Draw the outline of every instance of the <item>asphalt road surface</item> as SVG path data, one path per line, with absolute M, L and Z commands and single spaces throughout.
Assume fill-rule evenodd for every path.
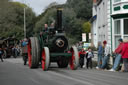
M 28 65 L 24 66 L 23 63 L 22 58 L 18 58 L 14 59 L 15 58 L 9 58 L 11 59 L 7 59 L 2 62 L 0 60 L 0 85 L 128 85 L 128 73 L 115 72 L 103 71 L 98 70 L 94 69 L 90 70 L 91 69 L 82 68 L 84 69 L 79 68 L 76 70 L 70 70 L 69 66 L 68 68 L 66 68 L 62 69 L 58 68 L 56 64 L 51 64 L 51 66 L 48 71 L 43 71 L 41 67 L 40 67 L 36 69 L 29 69 Z

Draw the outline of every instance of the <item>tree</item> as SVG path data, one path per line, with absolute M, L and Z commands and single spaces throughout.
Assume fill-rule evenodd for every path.
M 87 33 L 89 33 L 91 30 L 91 23 L 89 22 L 85 22 L 82 27 L 82 32 Z
M 65 7 L 63 11 L 63 26 L 65 30 L 67 36 L 68 36 L 70 44 L 73 44 L 80 41 L 81 39 L 81 35 L 80 37 L 81 31 L 81 22 L 82 24 L 81 20 L 76 18 L 76 14 L 73 9 Z
M 50 25 L 56 18 L 56 8 L 49 8 L 51 9 L 47 9 L 42 15 L 44 16 L 40 17 L 39 15 L 40 19 L 39 18 L 35 25 L 34 32 L 37 33 L 38 33 L 43 30 L 44 24 L 48 24 L 50 27 Z
M 89 34 L 91 31 L 91 26 L 90 22 L 85 22 L 82 27 L 82 32 L 87 34 L 87 42 L 89 42 Z
M 28 36 L 30 35 L 32 31 L 31 32 L 29 31 L 33 29 L 35 23 L 34 21 L 35 17 L 35 13 L 33 12 L 31 8 L 28 7 L 27 6 L 28 5 L 22 4 L 18 2 L 11 2 L 8 0 L 4 0 L 2 1 L 0 0 L 0 30 L 1 34 L 0 32 L 0 37 L 4 37 L 15 36 L 16 38 L 20 38 L 20 39 L 22 38 L 24 33 L 23 28 L 24 22 L 23 24 L 24 20 L 23 19 L 24 15 L 23 11 L 24 7 L 27 7 L 27 8 L 26 11 L 26 23 L 27 21 L 26 25 L 27 31 L 28 32 L 30 32 L 29 35 Z
M 74 8 L 72 9 L 76 12 L 77 16 L 75 17 L 85 20 L 89 20 L 91 18 L 92 12 L 92 0 L 67 0 L 67 6 L 70 8 Z
M 53 2 L 49 4 L 45 9 L 46 10 L 52 8 L 53 6 L 57 6 L 59 4 L 57 2 Z

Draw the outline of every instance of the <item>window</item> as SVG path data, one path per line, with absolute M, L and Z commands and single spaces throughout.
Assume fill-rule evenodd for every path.
M 119 44 L 118 40 L 122 37 L 120 36 L 115 36 L 115 48 L 117 48 Z
M 127 35 L 128 35 L 128 19 L 124 19 L 124 34 Z
M 128 39 L 128 36 L 125 36 L 123 37 Z
M 114 23 L 114 46 L 116 49 L 119 44 L 118 41 L 121 37 L 121 20 L 115 20 Z
M 122 1 L 120 0 L 114 0 L 115 3 L 118 2 Z
M 114 30 L 114 34 L 120 34 L 120 20 L 117 20 L 116 22 L 115 20 L 114 27 L 115 25 Z

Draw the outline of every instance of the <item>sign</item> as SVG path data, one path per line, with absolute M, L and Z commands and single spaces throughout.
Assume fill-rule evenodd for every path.
M 91 47 L 91 43 L 84 43 L 83 46 L 84 50 L 87 50 L 90 45 Z
M 85 42 L 86 40 L 86 33 L 82 33 L 82 41 Z
M 91 33 L 89 33 L 89 39 L 91 39 Z

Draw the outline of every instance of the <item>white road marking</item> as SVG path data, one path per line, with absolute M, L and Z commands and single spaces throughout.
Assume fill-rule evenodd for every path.
M 37 85 L 38 83 L 40 85 L 40 83 L 34 79 L 32 78 L 29 79 Z

